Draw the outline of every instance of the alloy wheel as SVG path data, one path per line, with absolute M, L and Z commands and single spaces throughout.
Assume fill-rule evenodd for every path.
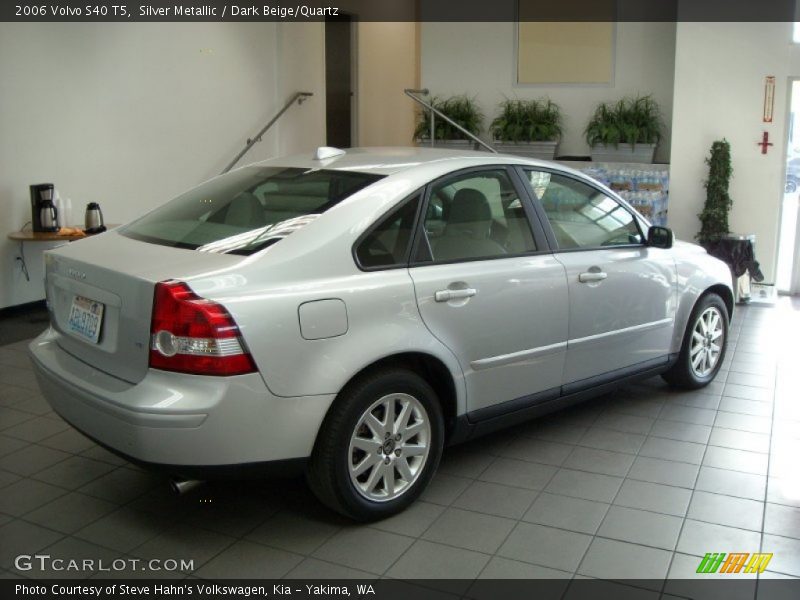
M 358 492 L 369 501 L 384 502 L 396 499 L 411 488 L 422 472 L 427 461 L 430 449 L 431 433 L 430 419 L 422 403 L 413 396 L 403 393 L 396 393 L 381 397 L 366 410 L 359 419 L 350 440 L 348 466 L 351 481 Z
M 692 371 L 697 377 L 704 378 L 710 375 L 714 370 L 720 358 L 724 341 L 724 327 L 723 318 L 718 308 L 712 306 L 705 309 L 695 323 L 692 333 L 692 338 L 690 358 Z

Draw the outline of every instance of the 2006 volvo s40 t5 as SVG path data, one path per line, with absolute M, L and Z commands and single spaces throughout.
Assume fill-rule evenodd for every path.
M 733 300 L 729 269 L 697 246 L 674 241 L 671 230 L 651 226 L 616 194 L 581 173 L 550 163 L 485 153 L 392 148 L 339 150 L 322 148 L 315 153 L 265 161 L 214 178 L 126 226 L 46 253 L 46 291 L 52 326 L 30 345 L 42 391 L 57 413 L 85 434 L 128 458 L 189 479 L 300 467 L 322 502 L 355 519 L 377 519 L 404 509 L 432 479 L 445 446 L 607 390 L 627 379 L 660 374 L 672 385 L 693 388 L 709 384 L 723 361 Z

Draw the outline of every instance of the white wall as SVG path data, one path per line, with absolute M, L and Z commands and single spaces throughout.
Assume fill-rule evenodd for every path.
M 787 119 L 788 78 L 800 75 L 800 49 L 791 42 L 792 23 L 700 23 L 682 22 L 677 25 L 669 218 L 669 224 L 680 238 L 692 240 L 701 227 L 697 217 L 706 198 L 703 184 L 708 172 L 704 161 L 714 140 L 725 138 L 731 143 L 733 175 L 730 191 L 734 202 L 730 217 L 731 231 L 757 234 L 756 252 L 768 283 L 774 281 L 780 202 L 782 198 Z M 763 123 L 764 79 L 768 74 L 776 76 L 774 119 L 772 124 Z M 774 145 L 764 156 L 756 143 L 767 130 Z
M 667 121 L 672 111 L 675 23 L 618 23 L 616 29 L 614 82 L 610 85 L 515 85 L 515 23 L 423 23 L 421 29 L 421 84 L 440 96 L 464 93 L 476 96 L 487 118 L 485 124 L 487 128 L 496 112 L 496 105 L 505 97 L 531 98 L 545 95 L 561 106 L 565 122 L 565 131 L 559 150 L 562 155 L 588 155 L 589 149 L 584 140 L 583 131 L 597 103 L 632 94 L 652 94 L 660 105 Z M 657 162 L 669 161 L 669 122 L 656 156 Z
M 42 250 L 51 245 L 26 243 L 25 252 L 32 280 L 27 283 L 16 263 L 17 246 L 5 237 L 30 219 L 29 184 L 52 181 L 73 203 L 73 222 L 80 224 L 86 202 L 99 201 L 107 223 L 123 223 L 218 173 L 298 87 L 309 87 L 317 96 L 300 107 L 293 107 L 280 129 L 270 133 L 246 156 L 245 163 L 260 160 L 292 146 L 312 147 L 324 138 L 324 54 L 320 24 L 227 23 L 43 24 L 1 23 L 0 28 L 0 220 L 0 308 L 42 299 Z

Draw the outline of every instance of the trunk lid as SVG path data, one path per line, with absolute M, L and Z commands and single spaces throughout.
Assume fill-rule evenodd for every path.
M 148 371 L 150 327 L 155 283 L 169 279 L 187 279 L 234 266 L 244 260 L 241 256 L 207 253 L 152 244 L 127 238 L 113 231 L 62 246 L 46 253 L 46 293 L 52 327 L 61 334 L 57 343 L 66 352 L 102 371 L 131 383 L 139 382 Z M 99 333 L 95 341 L 77 332 L 91 333 L 96 327 L 86 324 L 88 317 L 82 314 L 91 305 L 100 303 L 102 314 L 98 321 Z M 84 302 L 75 298 L 85 298 L 89 302 Z

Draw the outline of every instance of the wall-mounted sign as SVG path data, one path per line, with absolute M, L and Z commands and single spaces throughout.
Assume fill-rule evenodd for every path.
M 774 97 L 775 95 L 775 76 L 766 76 L 765 81 L 765 89 L 763 115 L 763 122 L 768 123 L 773 122 Z

